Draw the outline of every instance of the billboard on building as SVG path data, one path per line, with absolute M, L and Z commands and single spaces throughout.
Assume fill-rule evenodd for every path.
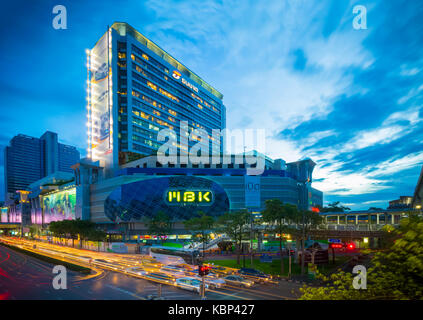
M 89 67 L 89 121 L 88 125 L 91 133 L 90 142 L 91 155 L 93 160 L 100 160 L 104 166 L 108 166 L 112 159 L 111 153 L 112 149 L 112 134 L 111 115 L 112 105 L 111 82 L 111 68 L 110 64 L 111 54 L 109 51 L 109 42 L 111 34 L 107 32 L 98 42 L 90 52 Z
M 44 219 L 44 223 L 49 223 L 53 221 L 71 220 L 76 218 L 75 217 L 76 189 L 72 188 L 67 190 L 61 191 L 44 196 L 42 196 L 42 206 Z

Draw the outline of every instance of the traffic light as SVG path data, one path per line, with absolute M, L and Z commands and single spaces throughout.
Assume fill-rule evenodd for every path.
M 352 250 L 356 249 L 355 248 L 355 244 L 352 242 L 351 242 L 347 244 L 347 249 Z
M 335 249 L 339 249 L 343 247 L 343 244 L 339 243 L 330 243 L 330 248 Z
M 198 274 L 201 276 L 204 276 L 209 274 L 210 268 L 210 267 L 202 265 L 200 265 L 198 270 Z

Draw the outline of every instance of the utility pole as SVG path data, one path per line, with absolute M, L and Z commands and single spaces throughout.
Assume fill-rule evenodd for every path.
M 204 300 L 206 299 L 205 294 L 205 282 L 204 275 L 202 275 L 202 282 L 201 295 L 201 299 Z

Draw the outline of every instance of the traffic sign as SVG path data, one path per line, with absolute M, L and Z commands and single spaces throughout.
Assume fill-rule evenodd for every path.
M 341 239 L 328 239 L 328 242 L 331 243 L 341 243 Z

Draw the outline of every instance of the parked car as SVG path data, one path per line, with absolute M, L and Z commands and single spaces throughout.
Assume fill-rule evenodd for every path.
M 237 273 L 252 280 L 256 282 L 258 282 L 263 283 L 271 280 L 272 279 L 271 275 L 268 275 L 258 270 L 250 268 L 241 268 Z
M 254 281 L 247 279 L 243 278 L 242 276 L 236 275 L 230 275 L 223 278 L 227 284 L 244 287 L 247 288 L 251 287 L 254 285 Z
M 180 288 L 200 293 L 202 281 L 192 277 L 184 277 L 182 278 L 176 279 L 176 286 L 178 286 Z M 208 289 L 208 285 L 206 282 L 205 287 L 207 289 Z
M 150 280 L 157 281 L 163 283 L 169 284 L 171 285 L 175 285 L 175 281 L 176 281 L 175 277 L 172 276 L 168 274 L 161 272 L 152 272 L 147 274 L 146 273 L 145 277 Z

